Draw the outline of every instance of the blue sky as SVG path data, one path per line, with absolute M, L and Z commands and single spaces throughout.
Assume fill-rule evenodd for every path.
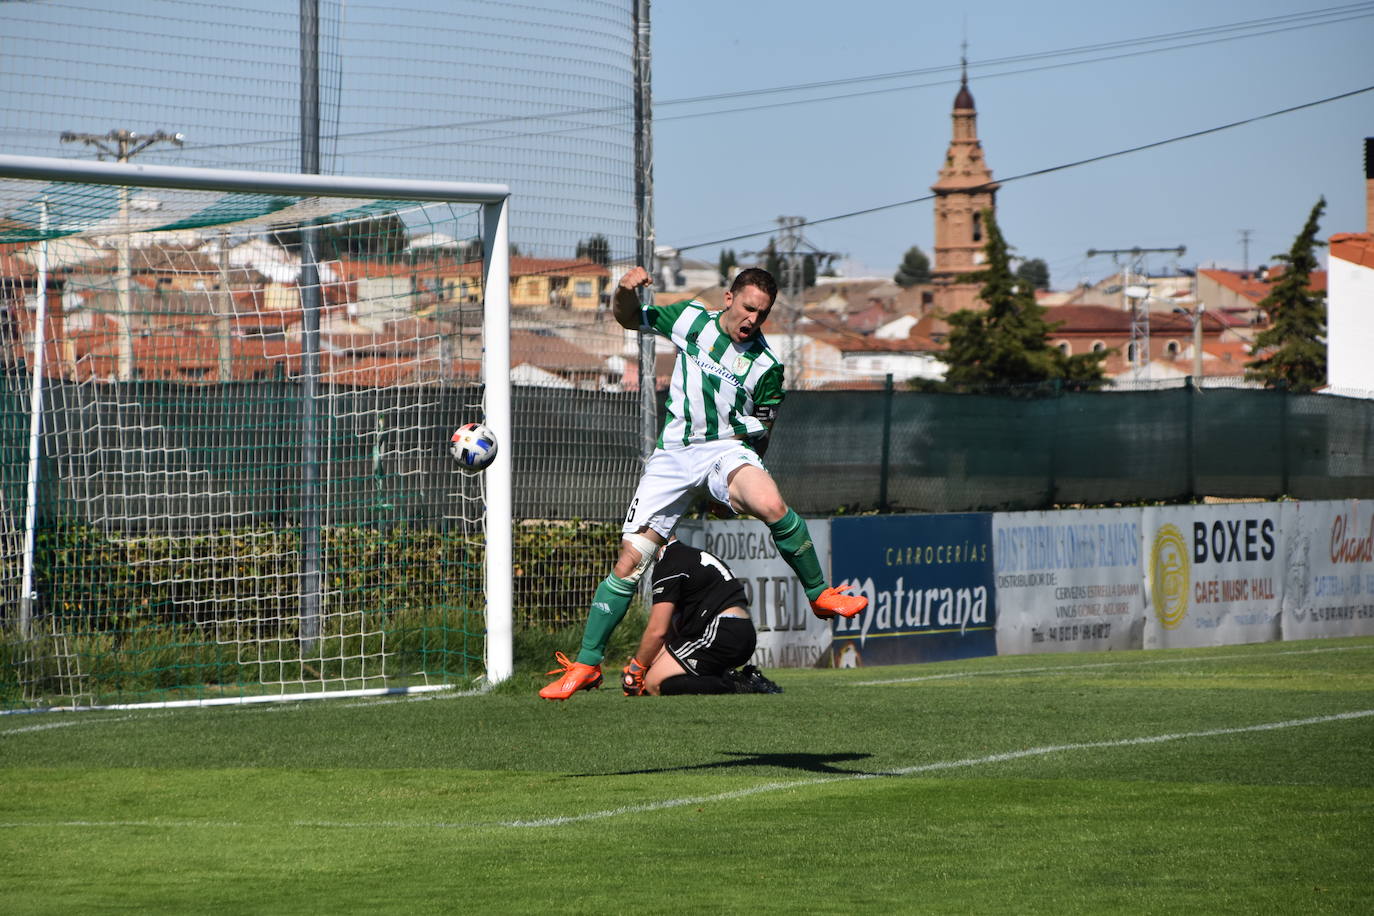
M 724 245 L 740 252 L 761 249 L 780 215 L 825 221 L 804 229 L 809 242 L 847 257 L 850 273 L 889 276 L 909 246 L 932 250 L 932 204 L 926 198 L 946 150 L 963 40 L 987 160 L 999 180 L 1110 154 L 1374 86 L 1374 2 L 1163 0 L 1150 4 L 989 0 L 968 6 L 871 0 L 826 5 L 803 0 L 660 0 L 652 6 L 656 219 L 658 241 L 714 262 L 724 238 L 759 233 Z M 634 248 L 630 185 L 629 0 L 320 0 L 324 172 L 509 182 L 515 191 L 515 234 L 526 253 L 565 257 L 593 231 L 609 234 L 617 256 Z M 90 157 L 92 150 L 56 142 L 60 130 L 99 132 L 118 127 L 185 131 L 187 146 L 151 148 L 145 160 L 185 166 L 298 169 L 298 4 L 292 0 L 125 0 L 0 0 L 0 150 L 28 155 Z M 1004 184 L 999 194 L 999 222 L 1018 255 L 1045 259 L 1059 288 L 1113 273 L 1111 258 L 1087 258 L 1087 249 L 1188 247 L 1180 266 L 1243 266 L 1256 266 L 1287 249 L 1319 196 L 1329 201 L 1321 232 L 1364 231 L 1363 137 L 1374 136 L 1374 91 L 1203 136 Z M 1161 255 L 1146 264 L 1156 270 L 1172 266 Z
M 696 103 L 674 102 L 691 97 L 942 67 L 957 68 L 964 37 L 986 159 L 999 179 L 1102 155 L 1374 86 L 1374 5 L 1348 3 L 1323 26 L 1292 18 L 1230 31 L 1196 31 L 1331 9 L 1335 4 L 1280 2 L 1030 3 L 992 0 L 966 6 L 850 0 L 845 3 L 696 1 L 654 3 L 655 207 L 659 242 L 683 247 L 773 227 L 782 215 L 819 219 L 926 196 L 949 140 L 957 70 Z M 1365 230 L 1363 137 L 1374 136 L 1374 91 L 1349 98 L 1191 140 L 1007 184 L 998 192 L 998 221 L 1017 254 L 1047 260 L 1057 288 L 1112 273 L 1111 258 L 1086 258 L 1087 249 L 1187 246 L 1181 266 L 1243 266 L 1242 230 L 1249 230 L 1249 267 L 1287 249 L 1319 196 L 1328 201 L 1321 234 Z M 932 204 L 925 202 L 808 227 L 805 236 L 820 249 L 847 254 L 853 271 L 889 275 L 910 245 L 932 251 Z M 1120 41 L 1118 48 L 990 66 L 987 61 Z M 725 109 L 860 92 L 871 94 L 729 113 Z M 1150 46 L 1137 39 L 1184 32 L 1195 34 Z M 706 245 L 688 253 L 712 261 L 721 246 Z M 765 242 L 761 236 L 725 246 L 747 251 Z M 1156 256 L 1149 266 L 1164 269 L 1172 259 Z M 1139 53 L 1188 42 L 1197 46 Z M 1087 57 L 1108 59 L 1062 67 Z

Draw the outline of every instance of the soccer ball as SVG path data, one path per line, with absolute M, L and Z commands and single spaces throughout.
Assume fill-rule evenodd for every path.
M 460 427 L 452 434 L 450 452 L 465 471 L 478 472 L 487 468 L 495 459 L 498 450 L 496 437 L 485 424 L 473 422 Z

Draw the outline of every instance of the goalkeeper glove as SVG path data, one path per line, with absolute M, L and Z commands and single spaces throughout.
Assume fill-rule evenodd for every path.
M 632 657 L 622 671 L 622 688 L 626 696 L 639 696 L 645 693 L 644 677 L 647 671 L 647 667 L 640 664 L 638 660 Z

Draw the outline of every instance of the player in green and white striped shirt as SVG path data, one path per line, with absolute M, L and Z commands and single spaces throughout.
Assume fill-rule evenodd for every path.
M 557 653 L 560 677 L 539 692 L 546 699 L 566 699 L 578 690 L 599 687 L 606 642 L 627 611 L 641 577 L 680 519 L 704 490 L 719 505 L 757 517 L 768 526 L 779 552 L 801 580 L 816 617 L 855 616 L 867 606 L 867 598 L 847 594 L 847 586 L 828 587 L 804 520 L 787 506 L 761 459 L 783 394 L 783 365 L 760 334 L 777 294 L 776 282 L 768 272 L 754 267 L 740 272 L 724 297 L 724 310 L 712 311 L 696 300 L 642 310 L 635 290 L 653 282 L 643 267 L 635 267 L 622 278 L 613 299 L 614 316 L 625 329 L 639 329 L 642 314 L 651 328 L 672 340 L 679 351 L 672 376 L 665 425 L 640 481 L 625 520 L 620 553 L 613 570 L 598 586 L 576 661 Z M 631 660 L 624 673 L 629 677 L 640 676 L 654 660 Z

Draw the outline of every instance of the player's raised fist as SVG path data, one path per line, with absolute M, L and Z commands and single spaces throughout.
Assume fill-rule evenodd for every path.
M 619 285 L 622 288 L 631 290 L 651 284 L 652 280 L 648 272 L 641 266 L 635 266 L 628 271 L 620 280 Z

